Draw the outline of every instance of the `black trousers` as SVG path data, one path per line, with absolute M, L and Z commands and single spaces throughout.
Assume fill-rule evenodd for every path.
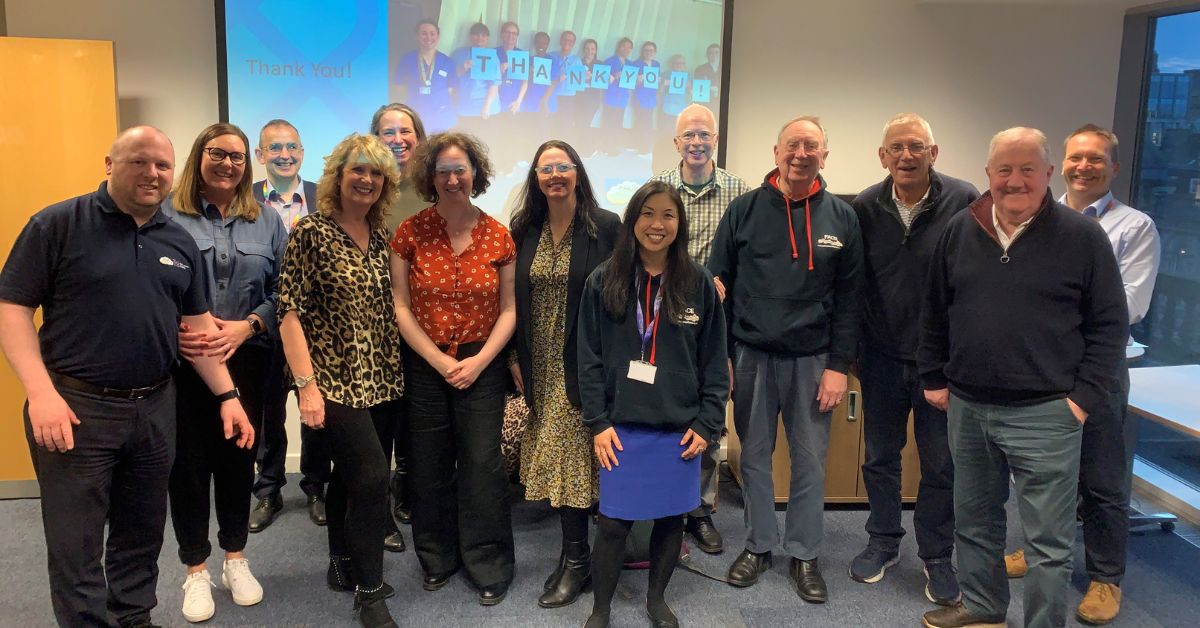
M 328 543 L 330 556 L 350 556 L 356 581 L 360 588 L 368 590 L 378 587 L 382 582 L 383 541 L 388 525 L 387 499 L 388 469 L 381 442 L 389 436 L 392 423 L 400 407 L 400 400 L 387 401 L 365 409 L 356 408 L 325 400 L 325 427 L 315 431 L 333 458 L 333 467 L 326 497 Z
M 177 388 L 177 438 L 175 462 L 170 474 L 169 487 L 172 525 L 179 544 L 178 554 L 183 565 L 194 566 L 203 564 L 213 551 L 209 536 L 210 506 L 210 487 L 218 525 L 218 545 L 227 552 L 241 552 L 247 543 L 250 504 L 246 497 L 254 480 L 255 450 L 238 448 L 235 439 L 225 439 L 220 418 L 219 402 L 191 365 L 184 361 L 173 370 Z M 240 391 L 240 401 L 256 434 L 260 432 L 262 423 L 262 398 L 265 376 L 271 360 L 271 350 L 265 347 L 242 346 L 227 363 L 233 381 Z
M 285 425 L 287 397 L 292 387 L 284 380 L 284 367 L 286 363 L 281 343 L 277 342 L 272 353 L 272 361 L 268 369 L 263 394 L 263 428 L 258 437 L 259 443 L 257 459 L 259 476 L 253 487 L 253 494 L 260 499 L 278 493 L 286 483 L 285 468 L 288 439 Z M 330 481 L 331 461 L 322 441 L 314 435 L 314 430 L 306 426 L 301 426 L 301 449 L 300 468 L 302 475 L 299 486 L 306 495 L 324 495 L 325 485 Z
M 410 438 L 409 479 L 414 495 L 412 506 L 413 543 L 423 570 L 428 574 L 444 574 L 463 565 L 476 586 L 488 586 L 513 580 L 515 557 L 508 483 L 500 448 L 507 370 L 500 359 L 493 360 L 468 390 L 453 389 L 422 357 L 406 349 L 405 358 L 406 392 Z M 459 360 L 479 352 L 482 342 L 459 346 Z
M 1129 531 L 1129 507 L 1137 418 L 1128 416 L 1127 407 L 1129 388 L 1128 368 L 1122 366 L 1121 387 L 1101 411 L 1091 413 L 1084 425 L 1081 447 L 1079 488 L 1085 551 L 1085 568 L 1090 580 L 1119 585 L 1126 569 L 1126 548 Z
M 914 515 L 914 524 L 919 557 L 925 560 L 947 558 L 952 555 L 954 538 L 953 484 L 954 472 L 948 441 L 946 414 L 927 404 L 918 377 L 915 363 L 890 357 L 865 348 L 860 361 L 864 409 L 865 460 L 862 468 L 870 509 L 866 529 L 875 547 L 895 552 L 905 532 L 901 524 L 901 452 L 907 442 L 908 415 L 911 409 L 914 419 L 914 432 L 920 460 L 921 475 Z
M 148 620 L 156 603 L 157 561 L 162 545 L 167 506 L 168 479 L 175 451 L 175 387 L 170 385 L 141 400 L 118 400 L 62 388 L 58 389 L 81 423 L 74 427 L 75 448 L 66 452 L 52 452 L 35 444 L 29 420 L 27 403 L 24 412 L 27 439 L 40 488 L 52 604 L 58 625 L 75 627 L 120 626 Z

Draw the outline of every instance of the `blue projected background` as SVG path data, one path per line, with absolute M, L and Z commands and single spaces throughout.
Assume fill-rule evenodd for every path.
M 318 181 L 325 156 L 337 142 L 352 132 L 367 133 L 373 112 L 388 102 L 404 102 L 417 110 L 429 131 L 462 130 L 478 135 L 488 147 L 496 173 L 489 191 L 474 202 L 503 220 L 526 177 L 535 148 L 548 139 L 566 140 L 580 153 L 602 205 L 619 213 L 633 191 L 654 173 L 679 163 L 672 141 L 675 115 L 691 101 L 710 106 L 719 117 L 724 2 L 720 0 L 401 0 L 225 0 L 224 9 L 228 121 L 240 126 L 255 145 L 263 123 L 281 117 L 296 126 L 304 149 L 301 178 Z M 473 49 L 494 59 L 512 59 L 499 78 L 482 79 L 469 65 Z M 439 53 L 431 73 L 423 74 L 417 53 L 423 37 L 428 55 Z M 416 28 L 422 19 L 434 20 L 440 29 L 432 42 Z M 590 71 L 611 65 L 613 80 L 607 89 Z M 469 34 L 476 21 L 489 30 L 482 45 Z M 251 161 L 256 181 L 266 176 L 262 165 Z M 506 73 L 519 68 L 530 73 L 518 78 Z M 586 87 L 576 70 L 587 66 Z M 564 41 L 568 30 L 575 35 L 570 48 Z

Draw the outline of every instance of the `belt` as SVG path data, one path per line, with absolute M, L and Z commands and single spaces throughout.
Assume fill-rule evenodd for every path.
M 60 374 L 51 372 L 50 377 L 53 382 L 62 387 L 80 392 L 115 398 L 130 400 L 137 400 L 147 397 L 163 388 L 172 380 L 169 376 L 157 383 L 147 387 L 128 389 L 111 388 L 94 385 L 75 378 Z

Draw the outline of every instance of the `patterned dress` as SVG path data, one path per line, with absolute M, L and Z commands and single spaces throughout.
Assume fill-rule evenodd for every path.
M 567 304 L 567 280 L 575 224 L 571 223 L 559 244 L 555 245 L 548 224 L 542 231 L 530 269 L 531 303 L 531 345 L 534 406 L 522 442 L 520 475 L 529 500 L 548 499 L 553 507 L 589 508 L 597 499 L 599 491 L 597 469 L 594 462 L 592 435 L 581 421 L 582 411 L 571 405 L 567 397 L 562 353 L 564 348 Z

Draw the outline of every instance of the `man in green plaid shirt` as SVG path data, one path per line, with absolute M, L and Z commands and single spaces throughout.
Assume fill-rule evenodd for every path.
M 651 180 L 664 181 L 677 188 L 685 204 L 689 225 L 689 253 L 699 265 L 706 265 L 711 254 L 713 241 L 718 225 L 730 202 L 736 197 L 748 191 L 749 187 L 743 179 L 715 165 L 713 157 L 719 139 L 714 113 L 704 105 L 692 104 L 680 111 L 677 119 L 674 143 L 681 157 L 679 165 L 654 176 Z M 712 522 L 711 515 L 716 506 L 719 469 L 719 447 L 708 447 L 702 456 L 701 473 L 701 505 L 689 514 L 686 528 L 702 551 L 711 554 L 723 552 L 722 538 Z

